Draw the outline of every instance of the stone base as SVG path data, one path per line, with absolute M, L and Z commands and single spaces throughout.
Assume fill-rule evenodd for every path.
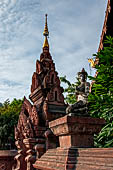
M 50 122 L 49 125 L 50 128 L 54 135 L 58 136 L 59 138 L 60 147 L 62 148 L 69 147 L 73 147 L 73 146 L 78 148 L 79 147 L 92 147 L 94 146 L 94 142 L 93 137 L 94 139 L 94 134 L 95 134 L 99 133 L 101 129 L 105 123 L 105 120 L 103 119 L 87 117 L 63 116 L 65 117 L 60 118 Z
M 63 149 L 64 148 L 49 149 L 40 159 L 35 162 L 34 167 L 38 170 L 112 170 L 113 168 L 113 148 L 104 148 L 102 149 L 98 148 L 83 149 L 79 148 L 79 149 L 72 147 L 73 148 L 69 148 Z
M 79 134 L 75 134 L 77 135 L 71 135 L 59 136 L 59 139 L 60 147 L 64 148 L 74 146 L 74 147 L 87 148 L 88 147 L 89 148 L 94 146 L 94 141 L 93 137 L 94 139 L 93 135 Z

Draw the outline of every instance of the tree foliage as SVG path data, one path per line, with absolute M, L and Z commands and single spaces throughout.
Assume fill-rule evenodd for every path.
M 8 149 L 12 147 L 14 147 L 14 126 L 17 124 L 19 113 L 20 112 L 23 100 L 18 99 L 20 100 L 14 99 L 10 104 L 10 102 L 8 99 L 1 105 L 0 110 L 0 149 Z
M 106 40 L 104 43 L 104 49 L 99 52 L 95 55 L 99 60 L 99 61 L 98 65 L 95 66 L 98 74 L 96 75 L 98 76 L 94 77 L 89 76 L 90 79 L 94 81 L 94 83 L 92 87 L 92 91 L 90 95 L 89 96 L 89 111 L 93 117 L 97 117 L 104 118 L 106 121 L 106 125 L 101 131 L 97 137 L 96 135 L 95 142 L 96 146 L 101 147 L 113 147 L 113 38 L 109 37 L 108 36 Z
M 65 75 L 64 77 L 60 77 L 60 81 L 63 83 L 65 83 L 67 87 L 65 88 L 64 89 L 64 95 L 65 97 L 64 98 L 66 103 L 70 104 L 74 104 L 76 101 L 75 93 L 76 85 L 77 87 L 80 83 L 78 79 L 77 78 L 77 82 L 73 83 L 70 83 L 69 79 L 68 81 Z
M 92 87 L 92 91 L 89 96 L 88 98 L 89 104 L 89 112 L 92 117 L 103 118 L 106 120 L 106 125 L 104 126 L 99 134 L 100 135 L 95 135 L 95 146 L 98 147 L 113 147 L 113 38 L 111 37 L 107 37 L 104 43 L 104 49 L 99 52 L 96 54 L 94 56 L 99 59 L 99 63 L 95 66 L 97 73 L 99 74 L 95 77 L 88 76 L 91 81 L 94 81 L 94 83 Z M 76 103 L 75 94 L 76 83 L 72 84 L 66 79 L 66 77 L 65 75 L 62 79 L 61 77 L 61 82 L 67 83 L 68 87 L 64 89 L 64 93 L 66 93 L 65 101 L 70 104 Z

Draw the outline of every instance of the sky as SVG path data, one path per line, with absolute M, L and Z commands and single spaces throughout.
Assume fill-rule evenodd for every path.
M 39 59 L 42 49 L 44 39 L 43 34 L 44 27 L 45 21 L 45 14 L 48 13 L 48 28 L 50 33 L 49 40 L 50 52 L 53 58 L 59 76 L 63 76 L 66 75 L 67 79 L 71 81 L 71 82 L 75 82 L 77 73 L 84 67 L 85 69 L 90 75 L 94 73 L 94 70 L 90 71 L 89 63 L 88 62 L 88 58 L 91 58 L 93 54 L 97 52 L 102 29 L 104 21 L 107 0 L 31 0 L 0 0 L 0 102 L 3 102 L 7 99 L 13 100 L 13 98 L 21 99 L 25 96 L 29 97 L 33 73 L 36 69 L 36 60 Z

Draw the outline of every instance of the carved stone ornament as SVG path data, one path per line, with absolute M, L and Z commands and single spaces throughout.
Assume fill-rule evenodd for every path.
M 6 164 L 4 163 L 0 163 L 0 170 L 6 170 L 7 168 Z

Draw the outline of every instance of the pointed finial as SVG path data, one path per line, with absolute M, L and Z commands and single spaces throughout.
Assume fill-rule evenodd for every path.
M 43 43 L 43 48 L 46 47 L 50 48 L 49 47 L 48 38 L 47 38 L 49 35 L 48 27 L 47 22 L 47 14 L 45 14 L 45 18 L 46 16 L 45 21 L 45 26 L 43 34 L 45 36 L 44 45 Z
M 85 69 L 83 67 L 81 72 L 85 72 Z
M 49 36 L 48 28 L 47 21 L 47 14 L 45 14 L 45 26 L 43 34 L 45 36 Z

